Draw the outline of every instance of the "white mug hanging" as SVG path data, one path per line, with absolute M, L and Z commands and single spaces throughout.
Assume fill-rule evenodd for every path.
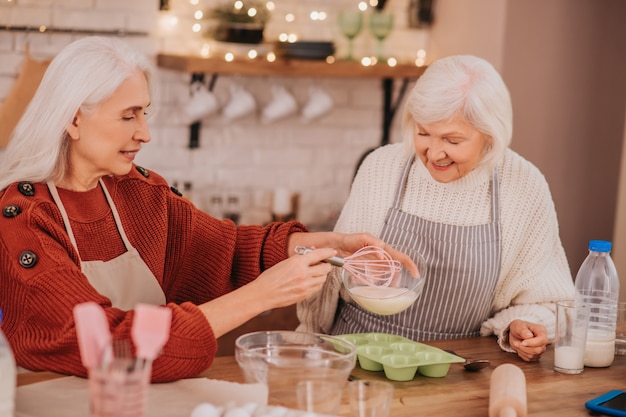
M 293 96 L 284 86 L 272 86 L 272 98 L 268 105 L 263 109 L 262 116 L 262 121 L 265 123 L 269 123 L 284 118 L 293 114 L 297 111 L 298 107 L 296 99 Z
M 208 89 L 205 84 L 199 81 L 196 81 L 191 84 L 191 98 L 183 107 L 185 117 L 187 123 L 192 123 L 197 122 L 217 111 L 219 107 L 219 103 L 215 95 L 210 91 Z
M 320 117 L 329 112 L 334 107 L 334 103 L 330 95 L 318 87 L 311 85 L 309 98 L 302 111 L 302 121 L 307 123 Z
M 230 98 L 228 103 L 224 107 L 222 113 L 226 119 L 231 120 L 243 117 L 255 111 L 256 109 L 256 101 L 252 94 L 240 85 L 234 83 L 230 85 Z

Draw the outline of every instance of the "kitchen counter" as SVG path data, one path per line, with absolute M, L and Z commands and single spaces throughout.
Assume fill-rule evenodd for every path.
M 525 374 L 527 382 L 528 415 L 535 417 L 589 417 L 588 413 L 584 406 L 585 402 L 601 394 L 614 389 L 626 389 L 626 356 L 616 356 L 613 366 L 606 368 L 586 368 L 580 375 L 567 375 L 553 371 L 553 346 L 550 346 L 539 362 L 525 363 L 514 354 L 501 351 L 493 337 L 432 342 L 427 343 L 445 349 L 452 349 L 460 356 L 470 358 L 488 358 L 491 362 L 490 367 L 476 373 L 467 372 L 460 364 L 452 364 L 448 374 L 442 378 L 428 378 L 418 374 L 413 380 L 405 382 L 393 382 L 395 389 L 391 417 L 444 416 L 485 417 L 488 409 L 490 376 L 494 368 L 503 363 L 512 363 L 521 367 Z M 202 376 L 208 378 L 243 383 L 243 376 L 233 356 L 216 357 L 213 364 Z M 42 372 L 18 375 L 18 385 L 24 385 L 60 376 L 54 373 Z M 364 371 L 357 366 L 352 373 L 355 378 L 368 379 L 385 379 L 383 372 Z M 340 412 L 341 416 L 350 416 L 345 390 Z

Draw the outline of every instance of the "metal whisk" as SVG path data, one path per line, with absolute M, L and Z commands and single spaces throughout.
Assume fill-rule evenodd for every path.
M 396 274 L 400 272 L 402 267 L 401 263 L 390 256 L 384 249 L 374 246 L 367 246 L 358 250 L 351 255 L 344 258 L 338 257 L 329 258 L 324 260 L 332 265 L 343 268 L 347 272 L 353 275 L 355 279 L 366 285 L 385 287 L 389 286 Z M 309 253 L 313 249 L 303 246 L 296 246 L 295 251 L 298 254 L 304 254 Z

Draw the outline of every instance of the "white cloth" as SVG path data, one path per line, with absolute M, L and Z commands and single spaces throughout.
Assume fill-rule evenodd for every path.
M 254 403 L 265 405 L 268 400 L 268 387 L 263 384 L 241 384 L 232 382 L 199 378 L 179 380 L 175 382 L 159 384 L 151 384 L 148 390 L 147 410 L 145 415 L 151 417 L 187 417 L 198 404 L 205 403 L 210 403 L 217 406 L 225 406 L 231 403 L 239 404 Z M 89 415 L 89 403 L 88 380 L 76 377 L 64 377 L 19 387 L 16 393 L 16 404 L 15 417 L 84 417 Z
M 573 297 L 574 289 L 572 277 L 560 239 L 556 213 L 547 182 L 536 167 L 509 148 L 497 168 L 500 182 L 500 198 L 502 245 L 502 262 L 498 282 L 492 304 L 493 315 L 481 325 L 481 335 L 497 334 L 502 349 L 510 350 L 506 333 L 509 323 L 516 318 L 542 324 L 546 327 L 550 341 L 555 337 L 555 302 Z M 401 210 L 435 222 L 466 226 L 484 224 L 490 220 L 491 202 L 489 191 L 490 171 L 478 168 L 458 180 L 448 183 L 439 183 L 432 178 L 423 164 L 415 164 L 408 178 Z M 367 232 L 379 236 L 386 213 L 393 201 L 395 187 L 399 180 L 407 152 L 405 144 L 391 144 L 376 150 L 363 163 L 355 179 L 348 199 L 336 224 L 335 232 Z M 332 273 L 321 292 L 298 305 L 298 316 L 301 322 L 297 330 L 315 332 L 325 331 L 331 327 L 336 307 L 336 294 L 339 290 L 344 299 L 350 299 L 341 286 L 339 274 Z

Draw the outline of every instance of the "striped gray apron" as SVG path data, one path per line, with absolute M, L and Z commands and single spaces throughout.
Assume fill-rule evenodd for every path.
M 341 334 L 371 332 L 381 332 L 400 335 L 419 341 L 460 338 L 479 335 L 481 324 L 490 317 L 495 289 L 499 274 L 501 257 L 501 248 L 498 174 L 495 168 L 491 180 L 492 200 L 491 223 L 475 226 L 458 226 L 432 222 L 400 210 L 405 187 L 415 156 L 413 154 L 406 162 L 395 196 L 393 206 L 389 209 L 380 237 L 384 242 L 416 247 L 426 261 L 427 269 L 425 286 L 420 297 L 410 308 L 396 315 L 382 316 L 369 312 L 352 302 L 347 303 L 340 298 L 337 315 L 331 334 Z

